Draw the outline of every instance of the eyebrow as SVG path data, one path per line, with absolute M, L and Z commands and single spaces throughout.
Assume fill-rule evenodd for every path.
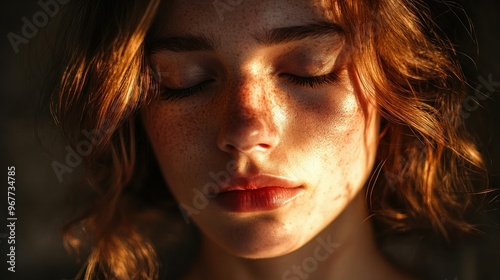
M 154 53 L 160 51 L 185 52 L 204 51 L 215 51 L 215 45 L 214 40 L 203 35 L 197 35 L 187 34 L 189 35 L 171 36 L 160 36 L 153 39 L 150 43 L 149 52 Z
M 343 29 L 337 24 L 329 22 L 324 21 L 320 21 L 304 25 L 277 28 L 266 31 L 261 32 L 251 35 L 256 39 L 259 44 L 264 45 L 273 45 L 286 43 L 288 42 L 300 40 L 308 38 L 316 38 L 330 36 L 338 36 L 344 33 Z
M 344 35 L 344 30 L 337 24 L 324 21 L 320 21 L 304 25 L 281 27 L 255 33 L 250 35 L 261 45 L 268 46 L 282 44 L 294 41 L 302 40 L 308 38 L 318 38 L 323 37 Z M 155 53 L 161 51 L 184 52 L 207 51 L 214 51 L 217 45 L 214 39 L 201 35 L 188 34 L 186 35 L 170 36 L 166 35 L 153 38 L 148 49 L 150 53 Z

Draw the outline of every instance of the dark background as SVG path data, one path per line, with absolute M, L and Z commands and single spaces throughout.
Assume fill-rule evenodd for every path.
M 0 167 L 4 170 L 0 177 L 7 180 L 7 165 L 16 167 L 16 268 L 16 273 L 8 273 L 5 259 L 8 252 L 6 235 L 7 199 L 7 183 L 0 190 L 0 279 L 72 279 L 79 267 L 65 251 L 61 241 L 61 228 L 72 212 L 66 201 L 65 196 L 81 167 L 70 174 L 65 174 L 62 183 L 57 178 L 51 165 L 54 160 L 63 162 L 66 154 L 63 144 L 45 112 L 39 117 L 44 146 L 37 141 L 35 133 L 35 116 L 40 100 L 40 91 L 43 85 L 42 73 L 46 65 L 51 26 L 57 22 L 57 16 L 49 18 L 48 25 L 40 28 L 36 36 L 20 46 L 16 54 L 7 37 L 9 31 L 20 35 L 23 24 L 21 18 L 26 17 L 31 21 L 34 14 L 42 10 L 36 1 L 3 1 L 0 5 L 0 33 L 1 37 L 0 46 Z M 463 6 L 473 25 L 473 34 L 469 34 L 471 27 L 463 11 L 454 6 L 453 12 L 439 4 L 433 15 L 442 28 L 457 45 L 463 65 L 471 86 L 475 87 L 481 83 L 481 77 L 500 83 L 500 1 L 463 1 L 458 1 Z M 500 279 L 500 239 L 498 225 L 500 216 L 497 202 L 488 208 L 485 221 L 485 235 L 462 246 L 459 251 L 470 250 L 475 257 L 470 261 L 476 264 L 476 268 L 450 267 L 443 263 L 441 271 L 439 261 L 445 259 L 448 255 L 423 256 L 428 262 L 437 259 L 431 279 Z M 482 148 L 488 156 L 492 174 L 491 187 L 500 187 L 500 105 L 498 96 L 500 89 L 499 85 L 489 99 L 480 102 L 482 108 L 471 112 L 470 124 L 482 138 Z M 475 122 L 480 116 L 484 118 L 479 124 Z M 482 92 L 488 93 L 485 87 Z

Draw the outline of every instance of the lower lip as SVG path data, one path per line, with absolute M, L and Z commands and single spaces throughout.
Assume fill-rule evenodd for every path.
M 267 187 L 263 188 L 250 190 L 241 190 L 229 191 L 218 194 L 214 199 L 219 205 L 228 210 L 234 212 L 243 212 L 266 211 L 277 209 L 289 203 L 302 194 L 303 189 L 299 187 L 293 188 L 271 187 Z

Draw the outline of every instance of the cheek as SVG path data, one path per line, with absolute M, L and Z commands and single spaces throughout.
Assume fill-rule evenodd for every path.
M 355 95 L 351 91 L 343 90 L 321 98 L 312 98 L 304 102 L 297 103 L 294 107 L 294 121 L 290 122 L 292 127 L 290 133 L 287 137 L 293 141 L 289 144 L 292 146 L 300 147 L 308 153 L 319 153 L 320 155 L 327 153 L 332 156 L 344 152 L 346 148 L 352 147 L 354 141 L 359 137 L 363 130 L 365 118 L 363 112 L 361 111 Z
M 208 132 L 206 125 L 202 119 L 195 117 L 196 114 L 183 114 L 183 112 L 164 104 L 158 104 L 150 107 L 148 111 L 143 114 L 143 119 L 146 130 L 158 162 L 168 185 L 172 187 L 183 186 L 189 185 L 189 178 L 197 172 L 202 166 L 207 165 L 203 161 L 207 152 L 208 139 L 211 138 Z
M 378 119 L 376 109 L 359 101 L 352 89 L 346 89 L 332 98 L 328 101 L 318 102 L 302 109 L 308 111 L 302 114 L 296 123 L 292 146 L 298 147 L 301 151 L 302 172 L 310 177 L 311 183 L 318 186 L 326 186 L 330 189 L 336 187 L 335 192 L 340 190 L 355 191 L 361 188 L 371 171 L 376 152 L 378 128 Z
M 168 109 L 163 106 L 158 105 L 151 108 L 144 119 L 147 132 L 156 154 L 162 159 L 166 158 L 170 158 L 174 161 L 176 161 L 187 156 L 186 143 L 194 140 L 191 134 L 191 138 L 186 127 L 180 128 L 186 124 L 179 124 L 172 116 L 171 110 Z

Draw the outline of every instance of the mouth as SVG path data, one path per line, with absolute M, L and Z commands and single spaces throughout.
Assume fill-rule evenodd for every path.
M 273 210 L 285 206 L 303 194 L 304 188 L 297 182 L 283 177 L 267 175 L 260 175 L 248 178 L 244 177 L 231 178 L 212 199 L 220 206 L 224 209 L 231 212 L 244 212 L 267 211 Z

